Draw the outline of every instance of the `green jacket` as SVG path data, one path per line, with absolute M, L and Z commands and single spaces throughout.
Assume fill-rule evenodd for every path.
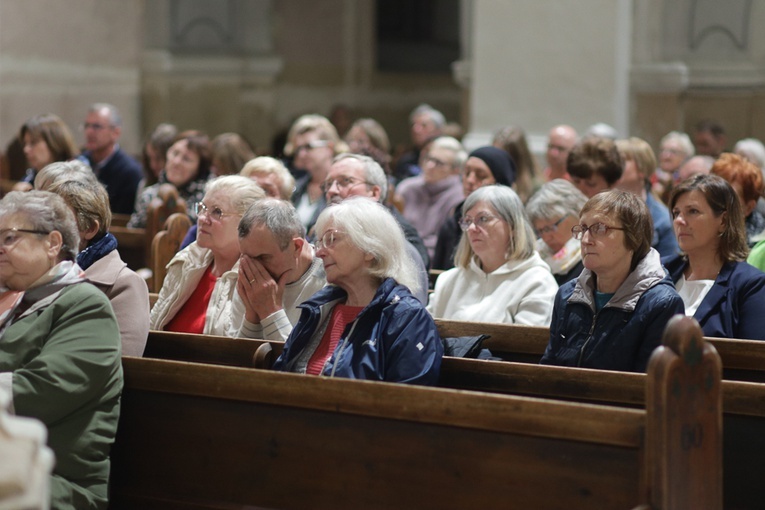
M 98 509 L 107 507 L 107 486 L 109 474 L 109 454 L 116 432 L 119 415 L 120 395 L 123 383 L 121 366 L 119 329 L 109 301 L 100 290 L 88 283 L 77 283 L 66 287 L 48 305 L 37 308 L 33 306 L 6 329 L 0 342 L 0 372 L 12 372 L 13 405 L 17 415 L 38 418 L 48 427 L 48 444 L 55 453 L 56 462 L 51 483 L 52 509 Z

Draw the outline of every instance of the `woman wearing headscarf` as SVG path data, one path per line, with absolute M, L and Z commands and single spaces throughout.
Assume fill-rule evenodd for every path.
M 506 151 L 492 146 L 485 146 L 477 149 L 470 153 L 465 164 L 462 181 L 464 194 L 466 198 L 477 189 L 484 186 L 495 184 L 511 187 L 515 181 L 516 167 L 512 159 Z M 446 220 L 440 229 L 434 255 L 431 264 L 431 269 L 449 269 L 454 267 L 454 256 L 462 234 L 459 222 L 462 217 L 463 202 L 456 207 L 454 215 Z

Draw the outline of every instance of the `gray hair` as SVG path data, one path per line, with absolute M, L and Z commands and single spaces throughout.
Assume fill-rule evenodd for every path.
M 507 260 L 523 260 L 532 256 L 535 250 L 535 244 L 536 238 L 521 201 L 517 194 L 511 188 L 501 185 L 490 185 L 482 187 L 471 193 L 465 201 L 462 209 L 464 214 L 479 202 L 487 202 L 496 211 L 500 218 L 508 224 L 512 231 L 508 245 L 506 255 Z M 472 247 L 469 242 L 467 234 L 463 231 L 455 256 L 455 266 L 467 268 L 474 254 Z
M 88 109 L 88 113 L 96 112 L 100 114 L 102 110 L 106 109 L 108 113 L 111 124 L 115 127 L 122 127 L 122 118 L 118 110 L 114 105 L 107 103 L 92 103 Z
M 378 186 L 381 191 L 380 202 L 385 202 L 388 191 L 388 182 L 387 177 L 382 167 L 371 157 L 363 155 L 351 153 L 344 153 L 334 157 L 333 164 L 343 160 L 350 159 L 357 161 L 362 165 L 365 180 L 368 186 Z
M 298 237 L 305 238 L 305 228 L 295 208 L 290 202 L 273 198 L 266 198 L 257 201 L 250 206 L 244 214 L 238 226 L 238 235 L 240 239 L 247 237 L 255 226 L 262 225 L 272 233 L 281 251 L 285 250 L 293 239 Z
M 734 153 L 740 155 L 759 167 L 761 170 L 765 165 L 765 147 L 761 141 L 753 138 L 746 138 L 737 142 L 734 147 Z
M 540 188 L 529 200 L 526 205 L 526 212 L 531 222 L 542 220 L 550 220 L 556 218 L 561 218 L 569 215 L 578 218 L 581 210 L 588 199 L 580 190 L 569 181 L 562 179 L 555 179 L 544 184 Z
M 275 158 L 268 156 L 261 156 L 247 161 L 239 173 L 243 176 L 251 178 L 255 175 L 260 175 L 275 174 L 280 182 L 279 188 L 280 196 L 283 200 L 290 200 L 295 189 L 295 179 L 282 162 Z
M 25 192 L 9 192 L 0 202 L 0 216 L 6 216 L 16 214 L 23 216 L 31 225 L 30 229 L 46 232 L 58 231 L 62 235 L 63 243 L 59 257 L 59 261 L 75 261 L 79 250 L 80 238 L 77 224 L 73 213 L 62 197 L 47 191 L 35 191 Z
M 412 123 L 415 118 L 421 115 L 426 115 L 433 122 L 435 126 L 439 128 L 443 128 L 446 123 L 444 115 L 439 111 L 427 104 L 424 103 L 417 106 L 411 113 L 409 118 Z
M 243 214 L 252 203 L 258 200 L 265 198 L 265 193 L 261 187 L 253 180 L 243 176 L 237 175 L 224 175 L 207 182 L 205 186 L 205 194 L 216 192 L 223 192 L 229 199 L 232 206 L 239 214 Z
M 36 176 L 34 180 L 34 188 L 38 190 L 47 190 L 56 183 L 60 182 L 73 180 L 91 185 L 99 184 L 100 183 L 88 164 L 76 159 L 71 161 L 61 162 L 54 162 L 44 167 Z
M 430 144 L 429 151 L 435 148 L 440 148 L 448 150 L 453 153 L 453 158 L 451 163 L 453 168 L 462 170 L 468 158 L 468 154 L 461 143 L 455 138 L 448 136 L 442 136 L 437 138 Z
M 409 288 L 412 293 L 417 293 L 419 289 L 418 275 L 415 263 L 409 256 L 406 249 L 406 240 L 399 224 L 385 206 L 367 197 L 354 196 L 326 208 L 317 219 L 316 228 L 317 235 L 321 235 L 330 223 L 347 235 L 350 242 L 360 250 L 373 256 L 374 260 L 369 270 L 370 275 L 379 279 L 392 278 L 398 283 Z
M 686 159 L 695 155 L 695 149 L 690 137 L 686 133 L 675 131 L 671 131 L 661 138 L 660 143 L 660 149 L 666 142 L 675 142 L 680 146 L 685 154 Z

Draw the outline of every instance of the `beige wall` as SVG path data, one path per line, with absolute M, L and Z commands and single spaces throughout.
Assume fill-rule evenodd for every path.
M 139 64 L 142 47 L 143 2 L 116 0 L 68 0 L 64 2 L 44 0 L 3 0 L 0 4 L 0 147 L 4 147 L 27 118 L 40 113 L 51 112 L 58 114 L 74 129 L 77 141 L 82 143 L 82 136 L 76 128 L 84 119 L 87 106 L 96 101 L 112 102 L 124 115 L 124 146 L 131 151 L 138 151 L 140 77 Z

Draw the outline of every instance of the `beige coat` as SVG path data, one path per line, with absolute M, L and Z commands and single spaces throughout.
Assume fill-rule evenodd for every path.
M 150 329 L 155 330 L 162 330 L 167 324 L 178 312 L 195 290 L 206 270 L 213 263 L 213 253 L 208 249 L 199 247 L 195 241 L 174 256 L 167 266 L 167 273 L 156 303 L 151 309 L 150 320 Z M 236 288 L 239 260 L 236 264 L 216 281 L 207 309 L 203 334 L 225 336 L 231 324 L 231 303 Z
M 136 273 L 127 267 L 126 263 L 122 260 L 117 250 L 113 250 L 105 256 L 93 263 L 85 272 L 87 279 L 105 293 L 109 300 L 116 316 L 120 331 L 122 347 L 122 355 L 142 357 L 147 342 L 149 327 L 149 294 L 146 282 Z

